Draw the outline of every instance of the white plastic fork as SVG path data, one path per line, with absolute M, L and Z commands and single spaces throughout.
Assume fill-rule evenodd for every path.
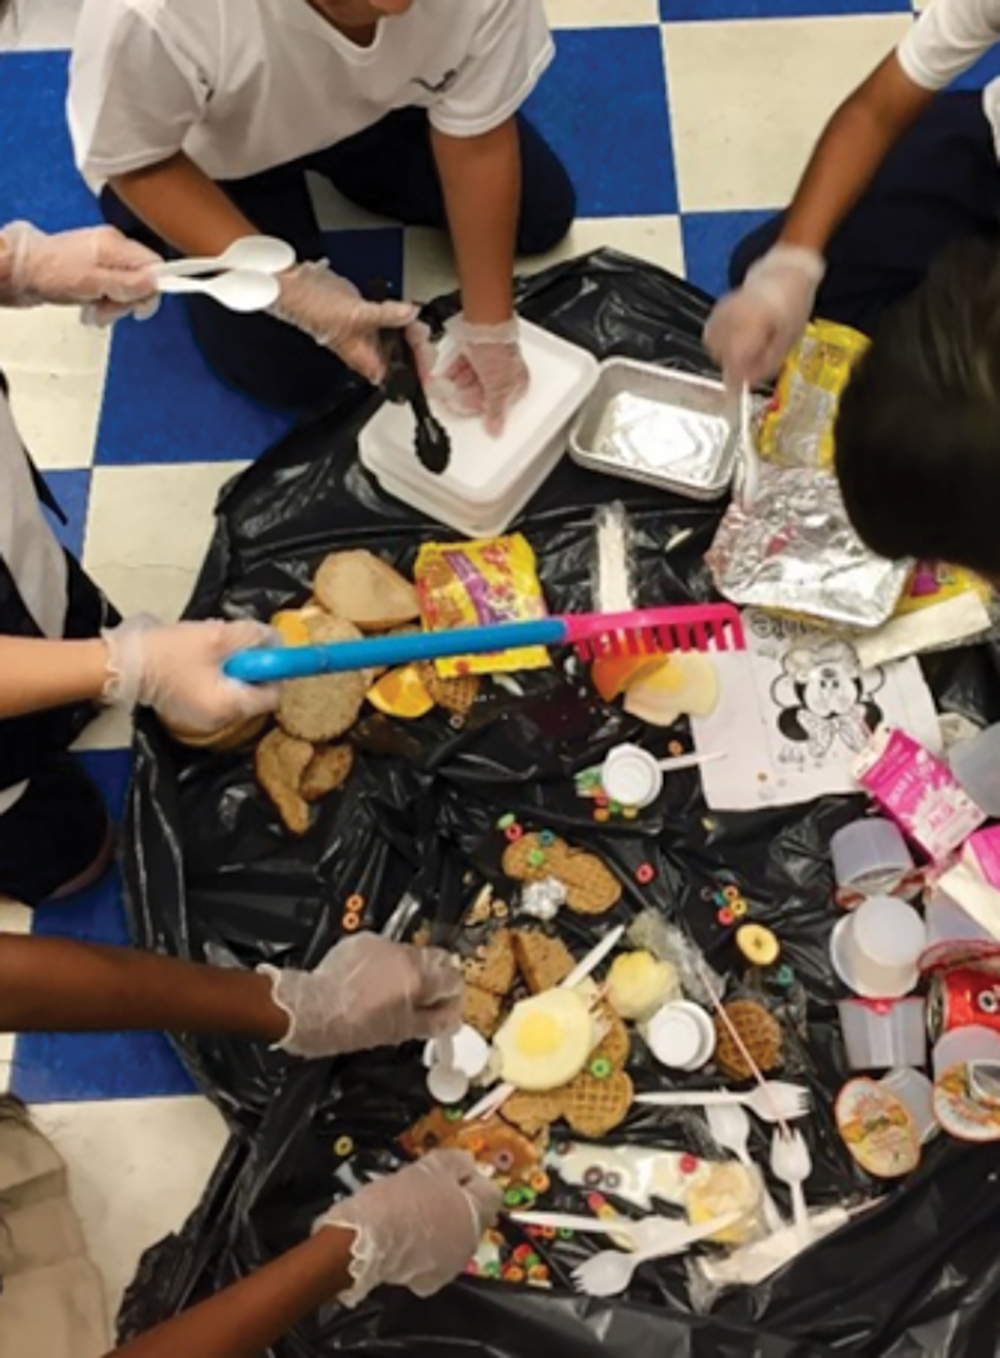
M 804 1243 L 809 1240 L 809 1227 L 808 1212 L 802 1185 L 812 1174 L 812 1158 L 805 1140 L 797 1130 L 792 1131 L 786 1136 L 776 1129 L 771 1144 L 771 1169 L 775 1176 L 786 1184 L 790 1190 L 796 1231 Z
M 601 1252 L 586 1261 L 573 1271 L 572 1278 L 576 1290 L 598 1298 L 617 1295 L 627 1289 L 636 1270 L 646 1262 L 684 1252 L 692 1245 L 725 1230 L 740 1218 L 741 1212 L 732 1212 L 717 1217 L 708 1222 L 693 1226 L 665 1221 L 652 1224 L 662 1227 L 648 1247 L 631 1254 L 624 1254 L 613 1250 Z
M 719 1107 L 737 1105 L 747 1108 L 763 1121 L 773 1123 L 782 1120 L 793 1120 L 809 1115 L 812 1097 L 806 1087 L 783 1081 L 769 1080 L 764 1085 L 743 1093 L 725 1090 L 652 1093 L 638 1094 L 634 1101 L 639 1104 L 660 1107 Z

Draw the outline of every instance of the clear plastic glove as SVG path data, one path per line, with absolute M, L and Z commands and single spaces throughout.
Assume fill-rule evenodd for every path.
M 460 348 L 457 355 L 445 370 L 439 393 L 444 404 L 456 414 L 467 416 L 481 415 L 488 432 L 497 438 L 503 431 L 508 411 L 527 391 L 531 379 L 519 345 L 519 324 L 516 318 L 499 325 L 473 325 L 460 318 L 451 331 Z
M 331 350 L 349 367 L 375 385 L 385 376 L 385 366 L 379 343 L 379 330 L 407 327 L 416 319 L 417 308 L 410 304 L 396 301 L 374 302 L 365 300 L 353 284 L 332 271 L 326 261 L 301 263 L 280 278 L 281 293 L 270 312 L 277 318 L 300 329 L 321 346 Z
M 47 236 L 26 222 L 14 222 L 0 231 L 0 297 L 12 306 L 29 307 L 44 304 L 81 304 L 91 309 L 99 319 L 108 320 L 133 312 L 142 319 L 154 312 L 159 300 L 152 267 L 163 261 L 153 251 L 127 238 L 110 225 Z
M 495 1224 L 503 1196 L 494 1182 L 481 1173 L 469 1152 L 438 1150 L 393 1175 L 369 1185 L 350 1198 L 334 1206 L 314 1223 L 313 1233 L 330 1226 L 354 1229 L 351 1266 L 352 1286 L 338 1298 L 347 1307 L 356 1307 L 375 1287 L 385 1284 L 406 1287 L 422 1298 L 432 1295 L 460 1274 L 474 1254 L 483 1233 Z
M 257 970 L 273 979 L 272 1001 L 289 1015 L 290 1029 L 278 1047 L 291 1054 L 310 1059 L 454 1034 L 461 1025 L 463 975 L 444 950 L 395 943 L 368 932 L 340 941 L 311 973 L 263 965 Z
M 210 733 L 235 723 L 276 709 L 281 692 L 276 685 L 247 685 L 227 677 L 220 668 L 223 661 L 236 651 L 274 643 L 274 631 L 265 625 L 251 620 L 232 622 L 214 621 L 162 624 L 150 615 L 138 615 L 101 634 L 108 648 L 108 679 L 103 698 L 110 705 L 131 709 L 138 705 L 153 707 L 168 725 L 188 733 Z
M 778 244 L 750 267 L 741 288 L 727 295 L 716 305 L 705 326 L 705 344 L 722 369 L 728 387 L 738 390 L 744 383 L 752 386 L 775 375 L 808 324 L 825 271 L 825 262 L 815 251 L 802 247 Z

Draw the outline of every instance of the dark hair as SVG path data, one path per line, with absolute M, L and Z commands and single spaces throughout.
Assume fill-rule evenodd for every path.
M 922 285 L 885 315 L 843 393 L 835 428 L 836 468 L 847 512 L 859 535 L 871 549 L 889 558 L 933 558 L 965 566 L 991 577 L 1000 577 L 1000 368 L 1000 242 L 973 239 L 949 250 L 934 263 Z

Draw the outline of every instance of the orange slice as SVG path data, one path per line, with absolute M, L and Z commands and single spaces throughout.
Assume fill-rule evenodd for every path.
M 367 699 L 376 709 L 385 714 L 405 719 L 417 719 L 431 711 L 435 703 L 420 677 L 417 666 L 411 664 L 388 672 L 368 691 Z
M 652 673 L 664 662 L 665 657 L 660 654 L 610 656 L 599 658 L 591 664 L 591 679 L 600 696 L 609 703 L 645 676 Z
M 304 610 L 285 609 L 275 613 L 270 620 L 270 624 L 279 634 L 284 644 L 288 646 L 305 646 L 310 644 L 310 637 Z

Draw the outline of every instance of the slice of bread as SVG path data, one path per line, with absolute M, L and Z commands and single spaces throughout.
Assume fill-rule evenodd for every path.
M 332 553 L 321 563 L 314 580 L 314 590 L 320 602 L 331 614 L 348 620 L 366 632 L 384 632 L 413 621 L 419 617 L 419 605 L 417 593 L 413 585 L 379 557 L 365 550 Z
M 309 803 L 317 802 L 340 787 L 348 778 L 354 762 L 354 751 L 350 745 L 331 745 L 317 748 L 303 775 L 300 789 L 302 797 Z
M 277 716 L 279 724 L 291 736 L 315 743 L 324 743 L 338 738 L 354 724 L 361 710 L 371 679 L 369 671 L 347 671 L 311 678 L 288 681 L 283 685 Z M 311 640 L 318 644 L 360 639 L 361 634 L 350 622 L 327 616 L 309 620 L 308 625 Z
M 255 771 L 260 784 L 277 809 L 287 829 L 296 836 L 305 834 L 310 824 L 309 806 L 300 794 L 301 779 L 314 754 L 313 748 L 308 742 L 292 738 L 279 729 L 274 729 L 260 741 L 255 751 Z
M 532 931 L 515 931 L 514 936 L 514 949 L 519 969 L 532 993 L 537 994 L 558 986 L 570 973 L 575 965 L 574 958 L 560 938 L 552 937 L 536 930 Z
M 512 932 L 506 929 L 500 929 L 490 940 L 475 978 L 475 984 L 497 996 L 504 997 L 512 990 L 517 972 L 517 965 L 514 950 Z

